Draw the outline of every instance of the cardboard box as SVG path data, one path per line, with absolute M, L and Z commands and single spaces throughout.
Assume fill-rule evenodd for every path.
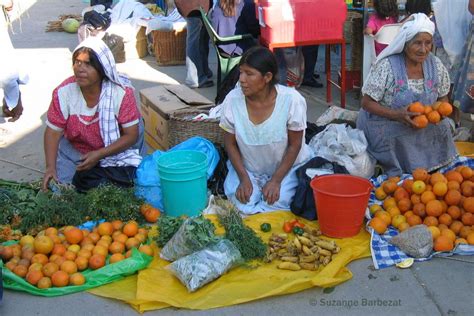
M 208 109 L 214 105 L 213 102 L 186 86 L 182 85 L 163 85 L 140 90 L 141 113 L 145 121 L 145 140 L 148 146 L 155 150 L 167 150 L 169 147 L 168 137 L 169 131 L 168 122 L 170 114 L 178 110 L 189 108 Z

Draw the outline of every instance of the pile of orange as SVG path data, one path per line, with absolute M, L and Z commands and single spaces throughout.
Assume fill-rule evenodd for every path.
M 81 229 L 71 226 L 64 227 L 60 229 L 50 227 L 42 231 L 35 237 L 28 235 L 23 236 L 18 244 L 6 246 L 0 246 L 0 258 L 5 262 L 5 267 L 31 284 L 39 288 L 62 287 L 70 285 L 80 285 L 85 283 L 86 279 L 81 272 L 87 269 L 99 269 L 107 264 L 107 256 L 109 265 L 131 256 L 131 249 L 135 247 L 145 254 L 153 256 L 155 251 L 148 245 L 143 244 L 148 238 L 147 230 L 139 227 L 135 220 L 127 223 L 118 220 L 111 222 L 103 222 L 91 231 Z
M 420 114 L 412 118 L 418 129 L 427 127 L 428 123 L 436 124 L 440 122 L 441 119 L 448 116 L 453 112 L 453 108 L 451 104 L 444 102 L 437 101 L 432 105 L 424 105 L 419 102 L 415 102 L 409 105 L 408 110 L 409 112 L 418 113 Z
M 435 251 L 451 251 L 457 243 L 474 244 L 474 170 L 467 166 L 460 166 L 443 174 L 439 172 L 430 174 L 424 169 L 415 169 L 412 174 L 413 178 L 401 182 L 399 177 L 390 178 L 375 189 L 375 195 L 378 200 L 383 201 L 382 205 L 374 204 L 369 207 L 373 217 L 369 224 L 377 233 L 383 234 L 390 224 L 400 231 L 405 231 L 408 227 L 423 224 L 427 226 L 433 237 Z

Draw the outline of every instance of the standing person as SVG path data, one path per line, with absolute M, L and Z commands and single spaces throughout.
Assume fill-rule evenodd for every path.
M 322 83 L 318 82 L 319 75 L 314 73 L 314 71 L 317 61 L 318 55 L 319 45 L 311 45 L 309 46 L 303 46 L 302 51 L 304 58 L 304 75 L 302 85 L 304 86 L 308 86 L 316 88 L 324 87 Z
M 7 12 L 13 9 L 13 0 L 0 0 L 0 87 L 3 91 L 4 95 L 2 102 L 2 111 L 4 116 L 10 118 L 9 121 L 12 122 L 17 121 L 21 116 L 23 112 L 23 109 L 19 85 L 27 83 L 28 77 L 20 72 L 16 58 L 15 52 L 8 33 L 8 29 L 9 21 Z
M 436 124 L 429 124 L 424 128 L 417 128 L 414 118 L 418 113 L 408 112 L 407 107 L 414 102 L 420 102 L 424 105 L 430 105 L 437 101 L 447 102 L 450 82 L 447 70 L 440 60 L 431 53 L 433 36 L 435 29 L 434 23 L 424 14 L 413 14 L 404 24 L 397 35 L 391 43 L 377 58 L 362 89 L 362 108 L 359 113 L 357 121 L 357 128 L 363 131 L 368 141 L 368 152 L 381 164 L 387 176 L 399 176 L 404 173 L 410 173 L 417 168 L 425 168 L 430 172 L 451 162 L 458 156 L 452 136 L 451 125 L 447 118 Z M 452 116 L 458 111 L 454 108 Z
M 399 15 L 397 1 L 395 0 L 374 0 L 374 7 L 375 13 L 370 16 L 366 27 L 363 33 L 370 35 L 375 35 L 379 31 L 381 27 L 387 24 L 393 24 L 398 22 Z M 375 40 L 375 48 L 376 56 L 380 54 L 380 53 L 387 45 L 379 43 Z
M 73 53 L 72 60 L 74 75 L 63 82 L 53 92 L 52 101 L 47 113 L 47 125 L 44 136 L 44 143 L 46 170 L 43 180 L 43 189 L 47 191 L 49 182 L 53 179 L 62 183 L 72 183 L 78 191 L 83 192 L 108 182 L 125 187 L 132 186 L 136 170 L 144 153 L 143 126 L 138 108 L 135 100 L 134 91 L 128 79 L 117 73 L 112 53 L 103 41 L 93 36 L 80 43 Z
M 211 79 L 213 75 L 208 63 L 209 47 L 209 36 L 203 24 L 199 11 L 200 5 L 207 13 L 213 4 L 213 0 L 175 0 L 175 4 L 179 12 L 185 18 L 187 31 L 186 42 L 186 74 L 185 84 L 192 88 L 201 88 L 210 87 L 214 85 L 213 81 Z
M 224 100 L 220 126 L 225 130 L 224 143 L 229 159 L 227 164 L 229 171 L 224 184 L 225 193 L 241 212 L 248 214 L 278 210 L 289 210 L 298 182 L 295 171 L 298 166 L 311 158 L 312 153 L 304 140 L 306 125 L 306 103 L 304 98 L 294 89 L 277 84 L 278 78 L 278 69 L 277 62 L 271 51 L 263 47 L 256 46 L 245 51 L 239 64 L 240 71 L 239 86 L 230 92 Z
M 470 27 L 463 50 L 463 56 L 459 70 L 454 80 L 453 95 L 453 99 L 454 103 L 459 105 L 461 110 L 466 113 L 474 114 L 474 38 L 474 20 L 471 19 Z M 468 7 L 469 12 L 474 16 L 474 0 L 469 0 Z
M 249 48 L 256 45 L 256 40 L 260 34 L 260 28 L 259 23 L 256 17 L 255 4 L 253 0 L 218 0 L 210 16 L 213 27 L 219 36 L 225 37 L 246 34 L 251 34 L 254 38 L 254 40 L 242 41 L 236 44 L 219 45 L 219 48 L 229 56 L 240 55 Z

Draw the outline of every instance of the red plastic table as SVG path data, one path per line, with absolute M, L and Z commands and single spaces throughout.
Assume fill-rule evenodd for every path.
M 315 40 L 307 41 L 300 41 L 285 43 L 268 43 L 265 39 L 261 38 L 260 40 L 261 44 L 267 47 L 272 51 L 276 48 L 284 48 L 300 46 L 313 45 L 326 45 L 325 50 L 325 60 L 326 82 L 327 102 L 332 102 L 332 96 L 331 87 L 334 86 L 340 90 L 341 94 L 341 107 L 345 108 L 346 77 L 346 42 L 344 38 L 334 39 Z M 341 45 L 341 84 L 331 79 L 331 56 L 330 51 L 331 45 Z

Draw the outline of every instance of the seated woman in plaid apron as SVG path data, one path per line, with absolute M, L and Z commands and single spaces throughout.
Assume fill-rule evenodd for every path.
M 276 60 L 271 51 L 263 47 L 252 47 L 244 53 L 239 65 L 240 70 L 239 85 L 228 94 L 222 104 L 223 108 L 220 125 L 225 131 L 224 141 L 229 160 L 228 164 L 229 171 L 224 184 L 225 193 L 241 212 L 248 214 L 278 210 L 289 210 L 298 182 L 295 170 L 312 157 L 312 152 L 305 143 L 304 138 L 306 126 L 306 101 L 296 90 L 276 84 L 278 77 L 278 68 Z
M 82 192 L 105 183 L 111 183 L 125 187 L 132 186 L 135 173 L 144 153 L 143 126 L 130 81 L 117 73 L 112 53 L 101 39 L 91 37 L 82 42 L 75 50 L 72 57 L 74 75 L 63 82 L 54 90 L 52 100 L 47 113 L 47 125 L 44 136 L 44 143 L 46 170 L 43 180 L 43 189 L 47 190 L 49 183 L 53 179 L 61 183 L 72 183 L 78 191 Z
M 437 101 L 448 101 L 448 94 L 450 86 L 450 79 L 446 68 L 437 57 L 431 54 L 433 34 L 435 30 L 434 24 L 425 14 L 419 13 L 411 16 L 402 27 L 399 33 L 390 45 L 381 52 L 363 87 L 362 109 L 360 110 L 357 122 L 357 128 L 363 130 L 369 144 L 368 151 L 379 163 L 387 175 L 394 176 L 412 172 L 415 168 L 425 168 L 430 171 L 452 162 L 458 155 L 453 141 L 450 118 L 443 119 L 437 124 L 428 124 L 427 128 L 418 129 L 413 119 L 418 113 L 408 112 L 407 107 L 412 103 L 418 101 L 425 105 L 431 105 Z M 457 109 L 453 109 L 453 117 L 459 114 Z

